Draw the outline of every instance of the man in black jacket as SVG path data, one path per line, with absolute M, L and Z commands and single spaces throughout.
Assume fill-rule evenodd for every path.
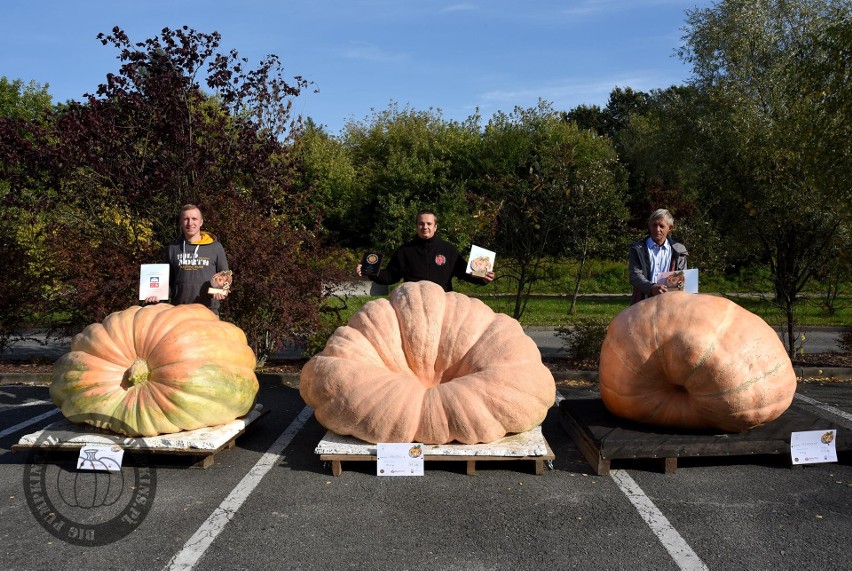
M 648 220 L 649 235 L 643 240 L 633 242 L 630 247 L 628 256 L 629 268 L 629 277 L 633 292 L 631 304 L 653 296 L 668 292 L 666 285 L 656 283 L 658 274 L 669 271 L 683 270 L 687 269 L 687 260 L 688 252 L 684 245 L 671 239 L 668 235 L 674 227 L 673 217 L 667 209 L 658 209 L 652 213 Z
M 427 280 L 442 286 L 445 291 L 452 291 L 452 278 L 455 277 L 471 283 L 482 285 L 489 283 L 494 280 L 494 273 L 490 270 L 482 279 L 466 273 L 467 262 L 453 245 L 436 236 L 438 227 L 436 214 L 430 210 L 422 210 L 416 215 L 416 237 L 404 244 L 394 253 L 386 267 L 374 276 L 367 276 L 373 281 L 380 284 L 389 285 L 397 282 L 401 279 L 407 282 Z M 360 263 L 356 268 L 357 275 L 362 275 Z

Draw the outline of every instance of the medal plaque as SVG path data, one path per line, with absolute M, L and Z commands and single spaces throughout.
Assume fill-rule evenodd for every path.
M 211 286 L 208 290 L 208 293 L 212 295 L 217 293 L 227 295 L 229 292 L 232 282 L 232 271 L 229 270 L 216 273 L 211 279 Z
M 361 271 L 362 275 L 375 276 L 379 274 L 381 267 L 383 256 L 379 253 L 369 252 L 363 255 L 361 262 Z

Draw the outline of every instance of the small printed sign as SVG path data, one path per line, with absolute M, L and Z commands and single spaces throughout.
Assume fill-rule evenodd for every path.
M 836 444 L 837 430 L 833 429 L 795 432 L 791 433 L 791 458 L 793 464 L 807 464 L 837 462 Z
M 424 460 L 425 454 L 424 445 L 420 443 L 377 443 L 377 476 L 424 476 Z
M 140 270 L 140 281 L 139 300 L 145 300 L 151 297 L 156 297 L 161 301 L 167 300 L 169 296 L 169 264 L 142 264 Z
M 80 449 L 77 465 L 78 470 L 100 471 L 117 472 L 121 471 L 124 451 L 123 448 L 117 445 L 86 445 Z

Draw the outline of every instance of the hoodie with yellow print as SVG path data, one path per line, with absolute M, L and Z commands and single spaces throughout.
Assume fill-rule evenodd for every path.
M 213 234 L 201 230 L 199 241 L 194 243 L 188 242 L 182 237 L 169 245 L 167 252 L 167 262 L 170 266 L 170 300 L 173 305 L 196 303 L 201 303 L 218 314 L 219 301 L 214 299 L 207 291 L 210 286 L 210 280 L 215 273 L 229 269 L 227 259 L 222 245 Z

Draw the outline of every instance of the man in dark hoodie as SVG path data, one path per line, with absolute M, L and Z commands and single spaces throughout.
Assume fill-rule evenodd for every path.
M 687 269 L 687 259 L 688 253 L 686 247 L 682 244 L 673 240 L 669 235 L 674 226 L 673 216 L 667 209 L 658 209 L 652 213 L 648 220 L 649 235 L 643 240 L 634 242 L 630 246 L 628 258 L 630 283 L 633 289 L 632 303 L 668 292 L 667 286 L 656 283 L 658 275 L 664 272 Z
M 438 228 L 436 214 L 430 210 L 422 210 L 416 215 L 416 236 L 410 241 L 402 245 L 392 256 L 386 268 L 381 270 L 378 275 L 368 277 L 373 281 L 380 284 L 389 285 L 397 282 L 401 279 L 407 282 L 412 281 L 428 280 L 442 286 L 445 291 L 452 291 L 452 277 L 472 283 L 481 285 L 489 283 L 494 280 L 494 273 L 490 271 L 482 278 L 476 277 L 466 273 L 467 263 L 455 246 L 439 238 L 436 234 Z M 357 275 L 362 275 L 360 263 L 356 268 Z
M 168 245 L 165 262 L 170 265 L 170 302 L 175 305 L 194 303 L 205 305 L 218 315 L 220 303 L 228 294 L 209 294 L 210 281 L 214 274 L 228 270 L 228 262 L 222 245 L 213 234 L 201 230 L 203 223 L 203 217 L 199 208 L 191 203 L 182 207 L 179 216 L 179 223 L 184 236 Z M 156 303 L 157 297 L 145 300 L 150 303 Z

